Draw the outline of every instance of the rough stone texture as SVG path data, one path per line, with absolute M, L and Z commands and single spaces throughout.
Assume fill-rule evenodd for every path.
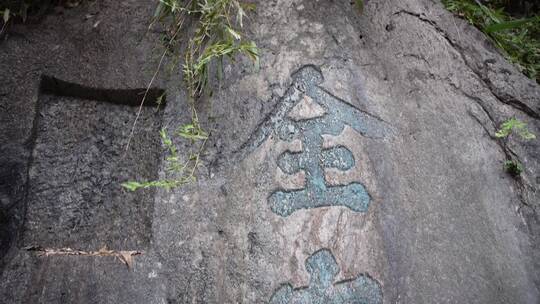
M 25 246 L 37 245 L 55 248 L 62 247 L 80 248 L 84 250 L 91 250 L 107 244 L 114 244 L 123 248 L 143 248 L 150 242 L 154 191 L 141 191 L 137 193 L 126 193 L 119 184 L 132 179 L 156 179 L 161 149 L 158 134 L 161 123 L 161 111 L 146 107 L 142 111 L 134 141 L 130 148 L 135 152 L 125 154 L 126 139 L 130 130 L 129 123 L 137 112 L 138 108 L 96 101 L 49 95 L 40 95 L 34 133 L 35 139 L 29 172 L 27 201 L 23 242 Z M 147 172 L 147 176 L 141 176 L 141 172 Z
M 277 289 L 270 299 L 270 303 L 280 304 L 283 303 L 322 303 L 382 303 L 382 293 L 380 287 L 376 281 L 364 275 L 357 276 L 357 278 L 333 284 L 336 276 L 339 272 L 338 266 L 331 252 L 326 249 L 323 249 L 315 253 L 306 260 L 305 266 L 310 276 L 309 286 L 295 289 L 294 290 L 290 284 L 286 284 Z
M 150 120 L 140 123 L 139 135 L 123 162 L 119 162 L 136 109 L 127 105 L 137 102 L 132 98 L 147 86 L 149 77 L 154 68 L 153 35 L 143 36 L 147 25 L 142 22 L 152 12 L 151 1 L 97 1 L 69 10 L 57 8 L 39 23 L 14 26 L 8 40 L 0 43 L 0 124 L 2 128 L 0 135 L 0 249 L 2 274 L 0 292 L 0 303 L 109 303 L 120 297 L 116 291 L 121 292 L 122 301 L 134 302 L 138 295 L 130 291 L 136 289 L 138 276 L 113 259 L 55 257 L 43 259 L 22 249 L 25 245 L 70 247 L 97 250 L 105 245 L 112 249 L 146 250 L 150 245 L 154 190 L 130 195 L 120 190 L 119 183 L 127 178 L 156 178 L 161 150 L 155 133 L 162 121 L 159 113 L 143 111 L 142 117 Z M 51 193 L 36 191 L 40 186 L 51 186 Z M 52 107 L 41 107 L 45 112 L 38 113 L 38 106 L 50 101 Z M 52 77 L 64 80 L 64 84 L 50 84 Z M 117 92 L 122 92 L 126 100 L 118 100 Z M 48 233 L 46 227 L 53 227 L 54 233 Z M 126 105 L 110 105 L 111 101 Z M 82 100 L 85 95 L 94 100 Z M 112 171 L 112 161 L 118 167 Z M 146 124 L 150 130 L 144 130 Z
M 279 153 L 277 163 L 279 168 L 276 174 L 275 182 L 281 184 L 288 179 L 283 173 L 291 175 L 301 173 L 303 177 L 299 190 L 297 185 L 275 185 L 278 189 L 268 199 L 271 210 L 278 215 L 287 216 L 301 209 L 334 206 L 343 206 L 357 212 L 366 212 L 371 199 L 364 186 L 356 180 L 336 184 L 336 178 L 329 178 L 327 172 L 352 171 L 355 161 L 353 154 L 347 147 L 351 138 L 346 138 L 341 145 L 331 145 L 332 138 L 344 133 L 345 128 L 350 128 L 359 135 L 376 138 L 381 138 L 390 133 L 389 126 L 379 119 L 365 113 L 317 86 L 323 80 L 323 75 L 315 66 L 305 66 L 294 74 L 294 83 L 273 112 L 251 137 L 239 157 L 244 157 L 246 153 L 252 153 L 259 149 L 257 153 L 270 154 L 265 148 L 281 147 L 286 150 Z M 306 108 L 304 115 L 298 115 L 298 109 Z M 268 140 L 274 142 L 270 145 L 263 143 Z M 299 140 L 301 147 L 297 148 Z M 291 142 L 291 148 L 287 142 Z M 365 164 L 359 164 L 357 168 Z
M 261 70 L 252 72 L 247 61 L 225 65 L 226 80 L 212 98 L 199 103 L 199 115 L 212 132 L 197 183 L 169 192 L 156 190 L 150 245 L 146 248 L 113 248 L 145 250 L 130 271 L 112 258 L 38 257 L 21 249 L 19 230 L 28 205 L 24 197 L 29 154 L 34 148 L 28 145 L 34 117 L 40 75 L 45 74 L 88 86 L 125 89 L 145 87 L 153 71 L 142 61 L 153 58 L 151 35 L 143 39 L 152 9 L 151 1 L 105 1 L 64 12 L 64 16 L 48 16 L 39 26 L 19 27 L 11 39 L 2 43 L 1 73 L 0 192 L 2 203 L 0 218 L 9 220 L 0 227 L 3 247 L 10 243 L 0 280 L 0 303 L 266 303 L 286 283 L 293 288 L 311 286 L 308 260 L 318 252 L 330 252 L 340 272 L 324 285 L 336 287 L 343 281 L 368 278 L 381 288 L 383 303 L 538 303 L 540 299 L 539 141 L 524 142 L 515 137 L 506 142 L 495 140 L 494 133 L 499 124 L 512 115 L 528 123 L 530 130 L 540 136 L 540 87 L 503 59 L 483 34 L 446 11 L 437 0 L 369 0 L 361 17 L 347 1 L 258 1 L 257 11 L 245 29 L 261 49 Z M 286 217 L 273 213 L 267 200 L 277 189 L 302 189 L 309 177 L 301 170 L 293 175 L 281 171 L 279 158 L 286 151 L 303 152 L 302 140 L 280 141 L 278 136 L 265 137 L 250 151 L 250 139 L 277 114 L 294 86 L 295 71 L 312 64 L 323 74 L 317 87 L 388 124 L 392 136 L 376 138 L 358 134 L 351 125 L 325 139 L 326 147 L 343 146 L 353 154 L 354 166 L 348 170 L 325 171 L 325 181 L 339 186 L 355 181 L 363 185 L 371 199 L 366 213 L 335 206 L 299 210 Z M 163 125 L 171 130 L 188 120 L 184 91 L 178 88 L 179 79 L 171 79 L 168 86 L 164 79 L 158 83 L 169 90 Z M 506 158 L 517 157 L 526 167 L 521 179 L 514 180 L 501 169 Z M 322 114 L 314 109 L 310 118 Z

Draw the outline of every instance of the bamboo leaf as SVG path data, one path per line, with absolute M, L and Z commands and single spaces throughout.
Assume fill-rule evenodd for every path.
M 159 18 L 161 15 L 165 4 L 163 3 L 165 2 L 160 1 L 158 4 L 154 13 L 154 18 Z
M 518 28 L 529 23 L 533 21 L 537 18 L 528 18 L 526 19 L 522 19 L 503 22 L 493 24 L 485 28 L 486 33 L 498 32 L 499 31 L 511 29 Z
M 242 29 L 243 26 L 243 17 L 247 15 L 246 14 L 244 10 L 240 4 L 236 1 L 235 2 L 238 11 L 237 16 L 237 21 Z
M 241 39 L 241 35 L 237 32 L 232 29 L 233 28 L 227 27 L 227 30 L 232 37 L 234 37 L 234 39 L 239 40 Z
M 125 188 L 130 191 L 135 191 L 140 188 L 144 187 L 145 186 L 141 183 L 134 181 L 129 181 L 121 184 L 121 186 Z

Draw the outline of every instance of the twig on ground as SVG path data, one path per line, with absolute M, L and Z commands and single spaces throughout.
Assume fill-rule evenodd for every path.
M 78 256 L 98 256 L 102 257 L 107 256 L 112 256 L 117 258 L 130 269 L 132 268 L 133 264 L 133 256 L 140 255 L 143 253 L 141 251 L 109 250 L 106 246 L 102 248 L 97 251 L 89 251 L 77 250 L 70 248 L 65 247 L 63 248 L 46 248 L 39 246 L 31 246 L 23 248 L 28 251 L 37 252 L 37 256 L 65 256 L 69 255 Z

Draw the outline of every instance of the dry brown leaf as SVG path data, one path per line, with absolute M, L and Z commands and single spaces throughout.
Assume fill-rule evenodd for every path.
M 139 251 L 124 251 L 126 250 L 117 251 L 108 249 L 106 245 L 97 251 L 89 251 L 75 250 L 67 247 L 63 248 L 46 248 L 39 246 L 24 247 L 25 250 L 37 252 L 38 257 L 39 256 L 71 255 L 86 256 L 112 256 L 118 259 L 130 269 L 132 269 L 133 263 L 133 256 L 143 254 Z
M 130 270 L 132 268 L 133 260 L 131 252 L 127 251 L 120 251 L 120 255 L 121 259 L 126 265 Z

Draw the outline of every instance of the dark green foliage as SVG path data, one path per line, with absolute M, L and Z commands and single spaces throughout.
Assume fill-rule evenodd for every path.
M 495 7 L 503 8 L 505 12 L 506 12 L 513 16 L 525 17 L 530 16 L 537 14 L 540 10 L 540 2 L 537 0 L 484 0 L 483 2 L 489 3 Z
M 487 34 L 497 47 L 501 49 L 506 58 L 518 66 L 518 67 L 524 74 L 540 83 L 540 17 L 537 12 L 532 12 L 521 17 L 517 18 L 509 14 L 506 8 L 510 7 L 513 2 L 504 0 L 494 1 L 487 1 L 483 4 L 477 0 L 443 0 L 444 5 L 451 11 L 457 14 Z
M 157 6 L 151 26 L 156 22 L 160 22 L 168 31 L 164 38 L 165 50 L 164 57 L 167 53 L 176 64 L 180 61 L 180 54 L 183 53 L 184 61 L 182 68 L 182 75 L 189 94 L 189 103 L 191 110 L 191 123 L 181 126 L 173 135 L 188 140 L 192 143 L 191 148 L 179 155 L 175 145 L 164 129 L 161 133 L 162 142 L 167 147 L 169 156 L 165 159 L 168 165 L 167 173 L 175 177 L 151 181 L 129 181 L 122 184 L 125 189 L 132 191 L 143 188 L 156 187 L 169 189 L 189 183 L 196 180 L 196 170 L 200 162 L 200 156 L 209 135 L 201 127 L 195 107 L 195 101 L 202 95 L 209 90 L 211 77 L 210 68 L 214 68 L 219 80 L 223 75 L 223 60 L 226 58 L 234 62 L 236 55 L 241 54 L 248 56 L 254 63 L 256 69 L 259 65 L 258 50 L 254 42 L 245 39 L 241 31 L 247 12 L 254 9 L 254 5 L 241 3 L 235 0 L 160 0 Z M 184 33 L 188 33 L 186 37 L 180 37 Z
M 256 69 L 259 65 L 258 50 L 254 42 L 246 39 L 241 31 L 248 12 L 254 9 L 254 5 L 241 3 L 235 0 L 160 0 L 154 15 L 154 22 L 159 20 L 168 30 L 166 49 L 172 54 L 173 61 L 178 62 L 180 56 L 178 50 L 183 50 L 184 62 L 182 68 L 183 79 L 189 93 L 192 116 L 191 124 L 185 126 L 179 131 L 179 135 L 190 140 L 204 140 L 207 136 L 206 132 L 201 128 L 194 104 L 198 98 L 210 89 L 211 67 L 213 67 L 219 80 L 223 75 L 223 61 L 226 57 L 233 62 L 236 55 L 243 54 L 253 60 Z M 188 32 L 190 36 L 181 38 L 181 32 Z M 191 32 L 187 24 L 195 24 Z
M 505 161 L 504 166 L 505 171 L 511 175 L 511 176 L 516 177 L 520 175 L 523 171 L 523 167 L 521 163 L 517 161 L 513 161 L 509 160 L 507 161 Z
M 247 12 L 254 9 L 254 5 L 241 3 L 235 0 L 194 0 L 190 1 L 180 0 L 160 0 L 154 15 L 155 20 L 163 23 L 168 30 L 167 48 L 185 48 L 183 71 L 183 77 L 191 97 L 196 99 L 208 88 L 210 76 L 210 68 L 214 62 L 217 66 L 217 76 L 222 75 L 222 66 L 224 57 L 233 60 L 236 54 L 244 54 L 253 60 L 258 68 L 258 50 L 254 42 L 245 39 L 241 32 Z M 195 22 L 195 29 L 184 45 L 181 44 L 186 40 L 180 39 L 179 32 L 186 27 L 187 22 Z
M 74 7 L 79 5 L 84 0 L 0 0 L 0 36 L 6 33 L 9 26 L 14 22 L 25 22 L 29 19 L 38 18 L 42 16 L 52 7 L 56 5 L 61 5 L 65 7 Z

